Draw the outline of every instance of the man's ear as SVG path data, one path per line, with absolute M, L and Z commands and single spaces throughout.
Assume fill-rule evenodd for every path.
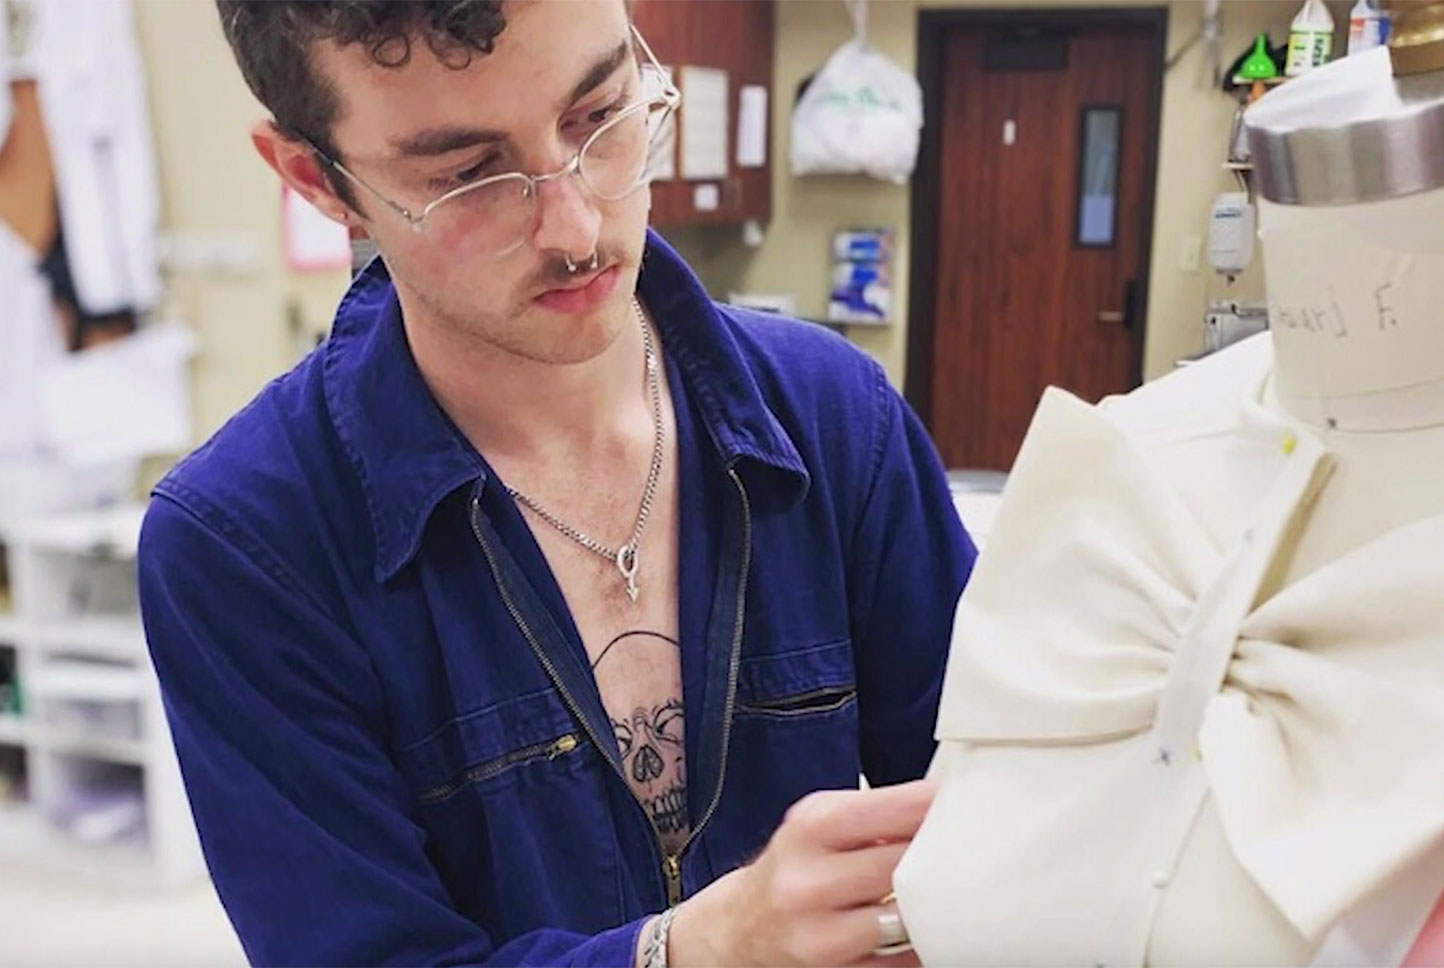
M 281 177 L 283 181 L 326 216 L 342 224 L 351 224 L 356 218 L 350 207 L 334 192 L 311 147 L 303 142 L 286 136 L 272 120 L 258 121 L 251 129 L 251 140 L 259 155 Z

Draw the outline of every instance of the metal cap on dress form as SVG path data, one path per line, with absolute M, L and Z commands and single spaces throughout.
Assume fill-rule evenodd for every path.
M 1260 196 L 1275 203 L 1312 206 L 1342 205 L 1378 201 L 1444 188 L 1444 69 L 1398 76 L 1389 49 L 1380 48 L 1321 67 L 1273 90 L 1248 110 L 1245 119 Z

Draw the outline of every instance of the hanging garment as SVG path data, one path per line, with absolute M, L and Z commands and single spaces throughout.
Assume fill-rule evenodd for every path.
M 0 219 L 0 460 L 33 455 L 39 448 L 41 419 L 39 386 L 43 368 L 63 356 L 64 347 L 46 282 L 36 270 L 36 253 Z
M 9 135 L 0 151 L 0 220 L 34 252 L 44 252 L 54 244 L 58 231 L 55 178 L 35 81 L 20 81 L 8 86 L 13 108 Z
M 35 75 L 53 164 L 69 267 L 81 308 L 91 316 L 152 308 L 160 291 L 155 249 L 159 207 L 156 165 L 141 62 L 129 0 L 31 0 L 27 59 Z M 13 65 L 9 46 L 0 43 L 0 77 L 10 77 Z
M 1444 621 L 1444 514 L 1398 528 L 1275 592 L 1274 572 L 1334 465 L 1322 443 L 1258 403 L 1272 360 L 1268 335 L 1247 342 L 1100 410 L 1056 390 L 1046 394 L 1012 475 L 987 548 L 959 607 L 937 729 L 940 794 L 895 879 L 904 918 L 925 964 L 1238 964 L 1397 963 L 1444 886 L 1438 847 L 1444 831 Z M 1404 947 L 1368 943 L 1382 909 Z
M 34 8 L 11 0 L 0 0 L 0 462 L 34 457 L 40 447 L 40 381 L 42 369 L 64 352 L 47 282 L 38 269 L 39 247 L 46 245 L 55 228 L 53 172 L 34 81 L 29 79 L 30 63 L 21 57 L 28 52 Z
M 39 264 L 39 270 L 49 284 L 53 299 L 69 322 L 71 352 L 77 352 L 91 345 L 93 341 L 103 341 L 136 332 L 138 321 L 133 310 L 127 309 L 97 314 L 88 312 L 81 304 L 72 274 L 62 226 L 57 224 L 52 243 Z

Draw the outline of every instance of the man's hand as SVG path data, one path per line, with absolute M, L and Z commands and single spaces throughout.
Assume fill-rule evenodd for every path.
M 703 966 L 842 966 L 868 962 L 879 943 L 878 916 L 882 899 L 891 893 L 893 872 L 922 821 L 937 789 L 933 783 L 920 781 L 876 790 L 814 793 L 792 806 L 764 852 L 752 864 L 724 876 L 680 906 L 670 933 L 669 962 L 676 968 Z M 916 962 L 910 953 L 885 960 L 889 966 Z

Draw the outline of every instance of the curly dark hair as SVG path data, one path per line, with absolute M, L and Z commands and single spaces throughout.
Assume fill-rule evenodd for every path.
M 413 43 L 423 41 L 444 64 L 461 70 L 476 56 L 490 53 L 505 24 L 501 0 L 216 0 L 222 26 L 247 85 L 289 137 L 306 139 L 331 159 L 341 160 L 330 137 L 339 106 L 335 89 L 311 70 L 310 49 L 318 41 L 331 40 L 341 45 L 364 44 L 373 62 L 386 67 L 401 67 L 410 61 Z M 344 200 L 355 206 L 349 185 L 328 168 L 331 183 Z

